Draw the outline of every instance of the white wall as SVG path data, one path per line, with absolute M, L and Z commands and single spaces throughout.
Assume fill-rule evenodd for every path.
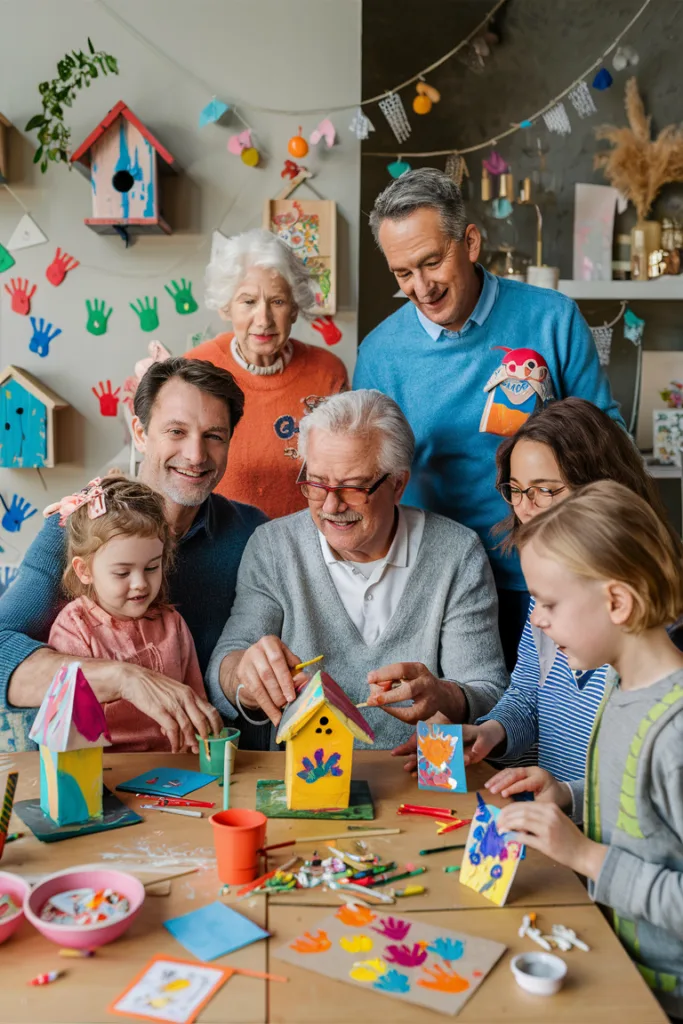
M 249 109 L 253 106 L 298 109 L 357 103 L 360 93 L 361 0 L 186 0 L 111 0 L 111 8 L 173 59 L 167 61 L 119 23 L 98 0 L 24 0 L 19 4 L 5 0 L 0 6 L 0 109 L 22 133 L 12 132 L 11 186 L 49 238 L 49 243 L 15 253 L 16 265 L 0 277 L 0 287 L 18 275 L 38 284 L 31 311 L 63 329 L 44 359 L 29 351 L 30 323 L 10 310 L 10 300 L 3 287 L 0 308 L 0 368 L 11 363 L 28 369 L 65 398 L 77 411 L 82 454 L 76 462 L 41 471 L 47 491 L 35 470 L 0 470 L 0 491 L 7 502 L 16 491 L 41 510 L 49 501 L 78 488 L 106 464 L 125 443 L 122 420 L 101 417 L 91 386 L 109 378 L 118 387 L 145 352 L 150 337 L 158 337 L 177 355 L 189 348 L 189 335 L 206 327 L 220 328 L 220 320 L 203 309 L 203 275 L 214 227 L 229 235 L 261 224 L 263 200 L 279 192 L 287 142 L 301 123 L 307 136 L 323 115 L 278 116 Z M 82 223 L 92 207 L 87 179 L 59 164 L 42 176 L 31 163 L 36 137 L 23 135 L 23 124 L 39 109 L 37 84 L 56 75 L 56 62 L 67 50 L 87 47 L 87 37 L 119 60 L 120 75 L 99 79 L 79 96 L 67 117 L 75 149 L 119 98 L 123 99 L 178 160 L 181 169 L 167 217 L 175 231 L 170 237 L 139 237 L 127 251 L 118 237 L 96 235 Z M 339 312 L 336 318 L 344 337 L 334 350 L 352 370 L 357 344 L 356 322 L 360 163 L 359 143 L 348 129 L 353 110 L 333 115 L 339 142 L 330 152 L 312 150 L 304 163 L 316 173 L 312 185 L 321 197 L 337 201 L 339 220 Z M 198 112 L 214 95 L 236 105 L 254 130 L 259 149 L 268 155 L 259 169 L 250 169 L 225 149 L 229 136 L 242 128 L 237 120 L 198 129 Z M 15 563 L 40 527 L 43 518 L 37 514 L 15 534 L 0 529 L 1 562 Z M 177 315 L 163 285 L 177 277 L 191 278 L 200 311 L 185 318 Z M 151 336 L 141 332 L 128 303 L 147 294 L 159 297 L 160 329 Z M 94 337 L 85 331 L 87 298 L 103 299 L 114 309 L 105 336 Z M 47 282 L 44 272 L 58 245 L 81 262 L 58 289 Z M 0 188 L 0 242 L 6 243 L 23 212 L 5 189 Z M 322 344 L 319 334 L 299 321 L 294 334 L 302 340 Z M 209 92 L 192 75 L 212 86 Z

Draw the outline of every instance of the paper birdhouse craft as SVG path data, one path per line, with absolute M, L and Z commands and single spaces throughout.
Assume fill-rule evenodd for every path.
M 0 375 L 0 468 L 53 468 L 57 462 L 56 443 L 55 438 L 57 413 L 68 408 L 68 403 L 30 373 L 11 364 Z
M 29 735 L 40 747 L 40 804 L 42 812 L 59 826 L 78 824 L 103 817 L 103 747 L 111 744 L 104 712 L 84 675 L 79 662 L 71 662 L 58 670 L 43 700 Z
M 314 810 L 347 808 L 349 804 L 354 738 L 371 745 L 375 738 L 373 731 L 338 684 L 325 672 L 319 671 L 304 688 L 295 701 L 286 708 L 279 725 L 276 741 L 286 743 L 285 784 L 288 810 Z
M 171 233 L 171 228 L 160 213 L 160 176 L 162 172 L 178 170 L 175 158 L 136 117 L 123 101 L 119 101 L 73 154 L 70 161 L 90 175 L 93 208 L 91 217 L 83 222 L 98 233 Z

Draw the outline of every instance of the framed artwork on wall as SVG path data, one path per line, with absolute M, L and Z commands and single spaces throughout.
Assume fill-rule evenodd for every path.
M 287 243 L 311 271 L 316 298 L 316 305 L 313 312 L 318 315 L 334 315 L 337 310 L 337 261 L 336 202 L 329 200 L 272 199 L 266 201 L 264 208 L 263 227 L 279 236 Z

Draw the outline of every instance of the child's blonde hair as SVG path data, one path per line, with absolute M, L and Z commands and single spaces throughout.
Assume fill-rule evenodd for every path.
M 94 597 L 94 586 L 81 582 L 73 568 L 72 562 L 75 557 L 80 557 L 89 565 L 94 555 L 103 545 L 116 536 L 138 536 L 159 538 L 164 546 L 162 561 L 162 585 L 153 604 L 158 605 L 167 601 L 167 573 L 172 561 L 172 547 L 169 528 L 165 516 L 162 498 L 147 485 L 120 477 L 107 477 L 102 480 L 100 485 L 104 494 L 106 513 L 93 519 L 88 516 L 89 505 L 85 504 L 70 514 L 66 522 L 67 536 L 67 567 L 63 576 L 63 587 L 71 598 L 83 596 Z
M 645 500 L 621 484 L 603 480 L 584 487 L 520 527 L 516 540 L 520 550 L 532 541 L 558 560 L 579 577 L 592 580 L 616 580 L 628 587 L 634 597 L 634 607 L 625 628 L 634 633 L 672 623 L 683 613 L 683 546 L 670 532 Z

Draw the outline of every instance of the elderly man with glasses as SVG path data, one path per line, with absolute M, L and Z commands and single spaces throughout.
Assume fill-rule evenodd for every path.
M 492 574 L 482 544 L 474 532 L 440 515 L 399 504 L 409 478 L 415 443 L 412 430 L 395 401 L 377 391 L 361 390 L 333 396 L 300 422 L 299 453 L 303 466 L 299 481 L 309 509 L 259 527 L 247 544 L 239 571 L 235 603 L 209 665 L 206 683 L 213 704 L 229 719 L 239 711 L 266 726 L 279 723 L 283 707 L 295 698 L 297 685 L 306 678 L 292 673 L 298 663 L 324 653 L 324 669 L 341 685 L 353 702 L 371 702 L 365 713 L 382 749 L 408 740 L 415 722 L 440 711 L 456 722 L 473 721 L 492 707 L 508 684 L 497 626 L 497 601 Z M 381 709 L 383 691 L 393 687 L 412 704 Z

